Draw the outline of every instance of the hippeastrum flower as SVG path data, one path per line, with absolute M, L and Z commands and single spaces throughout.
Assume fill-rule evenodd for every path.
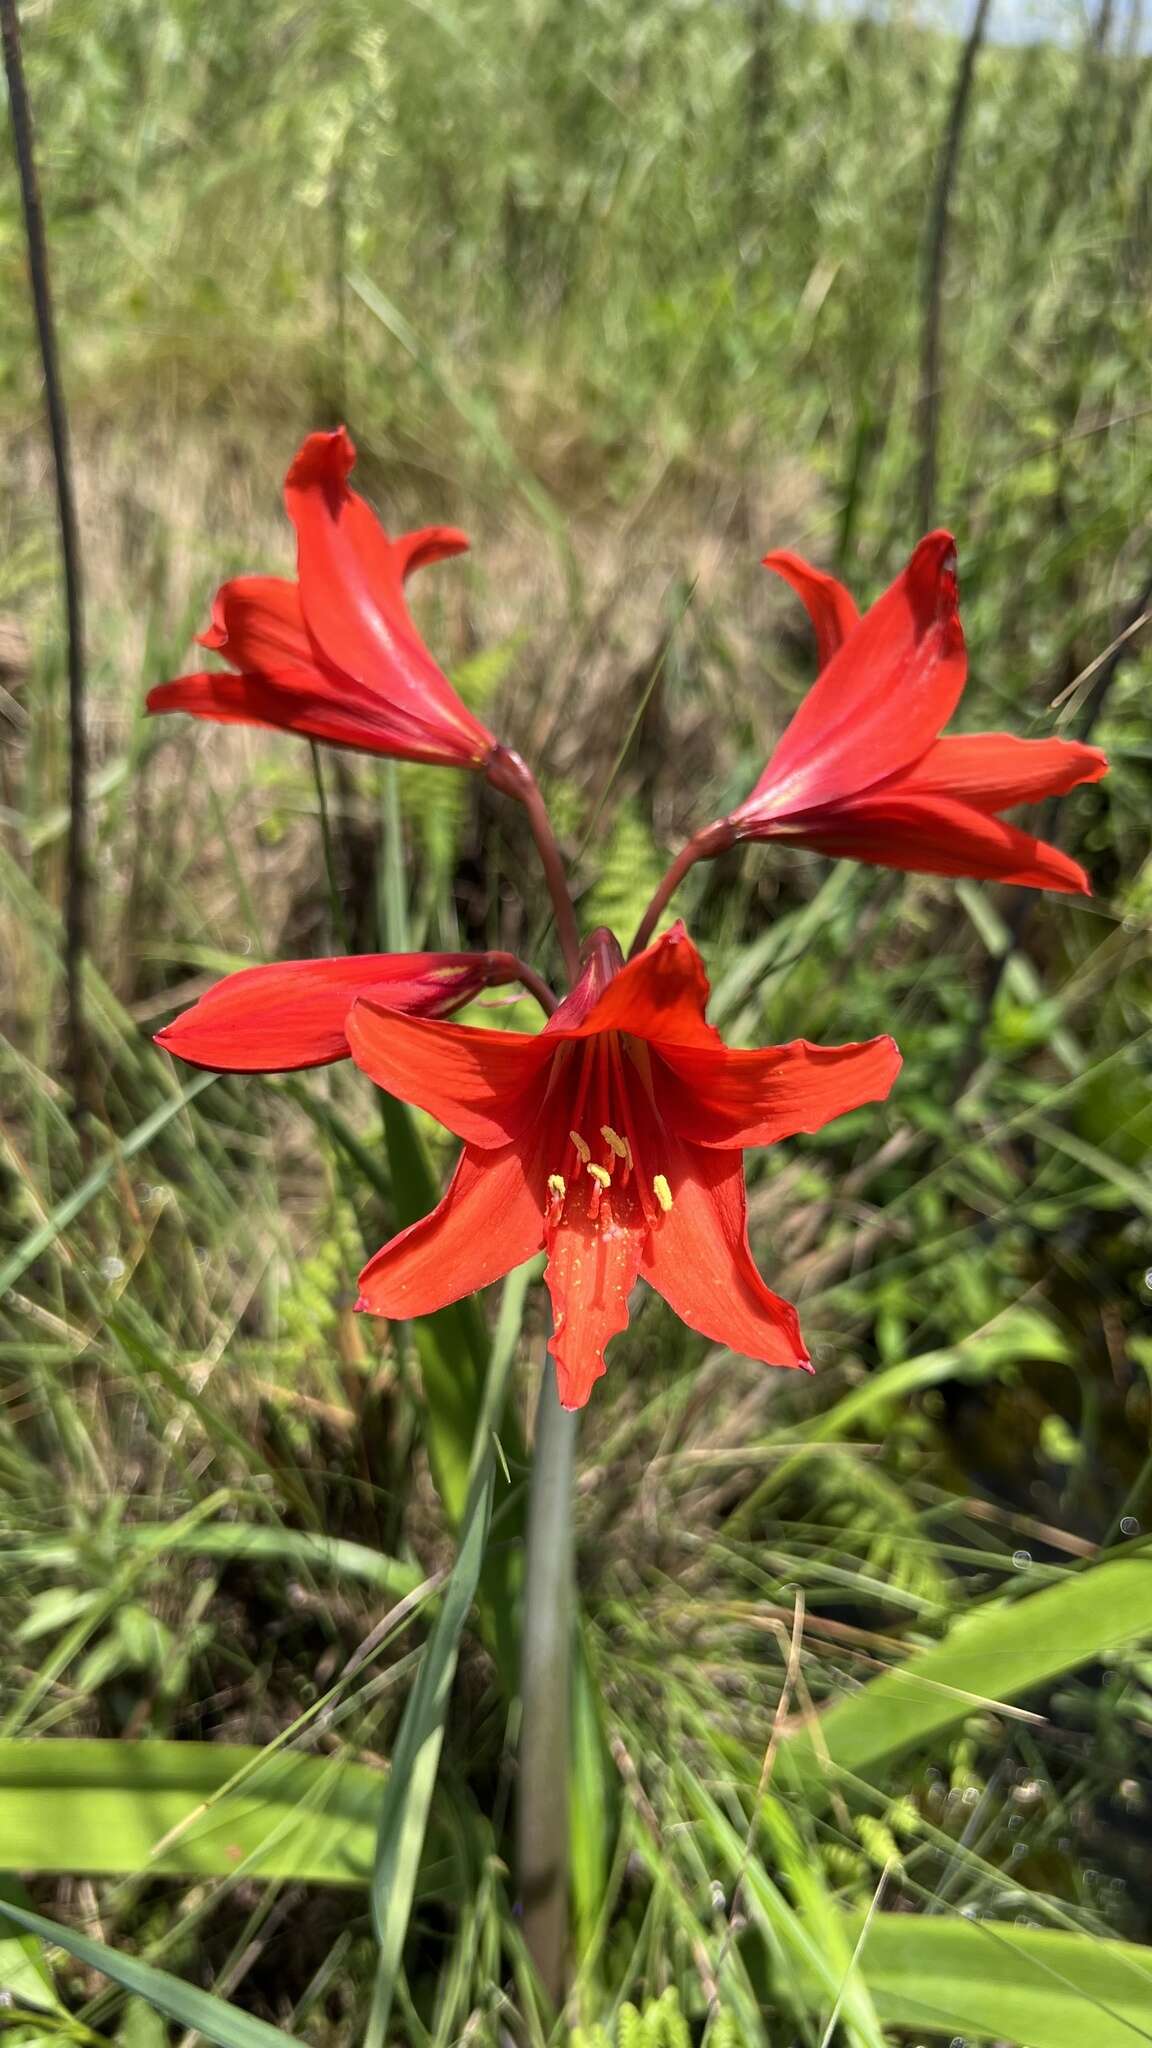
M 363 955 L 254 966 L 227 976 L 156 1035 L 156 1043 L 191 1065 L 229 1072 L 280 1072 L 319 1066 L 350 1057 L 345 1021 L 360 996 L 420 1018 L 445 1018 L 473 999 L 484 988 L 521 979 L 521 965 L 512 955 L 492 952 L 477 954 L 428 953 Z
M 628 1324 L 628 1292 L 641 1274 L 691 1327 L 733 1350 L 781 1367 L 809 1366 L 795 1310 L 766 1287 L 754 1265 L 747 1236 L 742 1150 L 819 1128 L 844 1112 L 888 1094 L 901 1060 L 890 1037 L 830 1048 L 802 1042 L 756 1051 L 730 1051 L 704 1017 L 710 987 L 696 950 L 680 923 L 626 967 L 614 936 L 601 929 L 584 944 L 582 978 L 538 1035 L 481 1030 L 404 1015 L 365 996 L 355 1004 L 346 1029 L 354 1060 L 378 1085 L 430 1112 L 464 1141 L 464 1150 L 439 1208 L 391 1240 L 361 1274 L 361 1308 L 395 1319 L 423 1315 L 492 1282 L 546 1246 L 560 1399 L 569 1408 L 581 1407 L 604 1368 L 605 1343 Z
M 1001 732 L 939 737 L 963 693 L 967 655 L 957 607 L 956 553 L 952 536 L 940 530 L 922 539 L 901 575 L 863 617 L 845 587 L 789 551 L 771 553 L 763 563 L 785 579 L 803 601 L 815 630 L 821 674 L 784 733 L 754 790 L 700 851 L 713 852 L 736 839 L 783 839 L 829 855 L 922 872 L 972 876 L 1063 891 L 1091 892 L 1084 870 L 1060 850 L 1004 822 L 999 813 L 1101 778 L 1109 764 L 1099 748 L 1053 738 L 1026 741 Z
M 214 599 L 211 624 L 199 643 L 221 654 L 235 672 L 200 671 L 154 687 L 146 700 L 150 712 L 182 711 L 204 719 L 276 728 L 363 752 L 482 770 L 497 749 L 491 734 L 465 707 L 417 634 L 405 600 L 404 581 L 415 569 L 467 550 L 468 537 L 454 529 L 436 526 L 390 539 L 365 501 L 347 487 L 356 452 L 345 429 L 329 433 L 313 433 L 303 442 L 287 474 L 284 498 L 297 535 L 298 581 L 269 576 L 244 576 L 223 584 Z

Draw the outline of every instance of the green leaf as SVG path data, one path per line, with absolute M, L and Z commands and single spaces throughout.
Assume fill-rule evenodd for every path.
M 159 1873 L 206 1877 L 245 1874 L 342 1885 L 364 1885 L 371 1870 L 382 1781 L 380 1772 L 352 1762 L 264 1752 L 259 1749 L 224 1744 L 156 1741 L 132 1742 L 55 1739 L 0 1741 L 0 1852 L 4 1865 L 27 1872 L 69 1871 L 113 1875 Z
M 494 1428 L 504 1405 L 508 1377 L 521 1326 L 525 1295 L 535 1267 L 518 1270 L 505 1282 L 486 1389 L 477 1419 L 473 1453 L 473 1475 L 461 1530 L 459 1551 L 397 1735 L 388 1783 L 382 1800 L 371 1890 L 372 1913 L 380 1950 L 372 2019 L 372 2039 L 384 2039 L 410 1917 L 442 1745 L 445 1719 L 464 1623 L 477 1593 L 491 1516 L 495 1465 Z
M 46 2012 L 63 2013 L 67 2010 L 58 1996 L 51 1971 L 45 1959 L 41 1943 L 33 1933 L 13 1931 L 3 1920 L 3 1909 L 9 1903 L 21 1908 L 28 1904 L 24 1888 L 16 1878 L 0 1873 L 0 1990 L 14 2006 Z
M 989 2038 L 1031 2048 L 1132 2048 L 1152 2040 L 1152 1949 L 1086 1934 L 954 1918 L 880 1912 L 873 1917 L 864 1942 L 860 1964 L 881 2018 L 887 2025 L 978 2040 Z M 848 1924 L 848 1939 L 858 1937 L 863 1921 L 854 1917 Z
M 1152 1633 L 1152 1556 L 1144 1554 L 1106 1561 L 1022 1599 L 999 1599 L 978 1607 L 958 1620 L 944 1641 L 916 1654 L 835 1705 L 820 1718 L 820 1745 L 834 1768 L 863 1776 L 970 1714 L 974 1707 L 1009 1701 L 1072 1668 Z M 804 1730 L 780 1753 L 778 1782 L 811 1785 L 823 1772 L 820 1754 Z
M 129 1547 L 153 1551 L 158 1557 L 175 1552 L 230 1561 L 256 1561 L 326 1572 L 338 1578 L 354 1578 L 399 1600 L 423 1582 L 419 1568 L 385 1555 L 355 1541 L 273 1526 L 217 1522 L 190 1528 L 136 1527 L 119 1532 L 118 1541 Z
M 100 1971 L 131 1993 L 140 1996 L 179 2025 L 197 2031 L 222 2048 L 284 2048 L 293 2038 L 225 2001 L 147 1963 L 121 1953 L 42 1916 L 5 1901 L 0 1903 L 0 1914 L 26 1930 L 61 1947 L 89 1967 Z

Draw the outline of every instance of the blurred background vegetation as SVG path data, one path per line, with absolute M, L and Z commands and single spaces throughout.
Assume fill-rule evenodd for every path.
M 814 669 L 804 621 L 756 564 L 767 547 L 797 546 L 873 597 L 930 522 L 957 532 L 972 674 L 960 724 L 1092 737 L 1114 768 L 1040 825 L 1088 866 L 1094 899 L 1046 898 L 754 850 L 694 873 L 683 906 L 713 972 L 716 1020 L 737 1043 L 897 1035 L 906 1064 L 893 1100 L 749 1162 L 754 1243 L 770 1284 L 798 1300 L 819 1368 L 811 1385 L 707 1348 L 649 1296 L 615 1347 L 582 1429 L 578 1534 L 585 1653 L 599 1702 L 576 1778 L 578 1977 L 570 2017 L 591 2042 L 805 2045 L 1001 2040 L 1042 2048 L 1152 2039 L 1149 1795 L 1152 1593 L 1140 1561 L 1152 1506 L 1150 1244 L 1148 604 L 1152 603 L 1152 75 L 1135 4 L 1029 48 L 982 47 L 958 110 L 959 41 L 896 11 L 831 21 L 772 0 L 333 0 L 321 10 L 277 0 L 56 0 L 27 9 L 25 35 L 75 443 L 88 593 L 94 912 L 87 990 L 101 1113 L 82 1129 L 59 1076 L 68 762 L 53 502 L 13 167 L 0 173 L 0 1294 L 0 1623 L 0 1865 L 9 1897 L 227 1999 L 223 2018 L 171 2007 L 182 2030 L 250 2048 L 249 2015 L 321 2045 L 367 2038 L 379 1972 L 367 1900 L 380 1786 L 454 1544 L 444 1431 L 466 1445 L 485 1330 L 395 1331 L 351 1317 L 358 1263 L 404 1212 L 401 1165 L 366 1081 L 340 1067 L 297 1081 L 206 1081 L 158 1055 L 149 1034 L 223 970 L 338 946 L 307 748 L 290 738 L 141 718 L 147 684 L 179 673 L 224 574 L 292 568 L 279 479 L 304 431 L 346 420 L 387 525 L 463 524 L 475 553 L 421 579 L 415 602 L 430 645 L 492 727 L 536 762 L 576 868 L 582 920 L 629 928 L 684 835 L 743 794 Z M 412 1914 L 404 1913 L 391 2033 L 409 2043 L 542 2039 L 507 1870 L 515 1695 L 486 1606 L 463 1651 Z M 544 924 L 517 815 L 469 779 L 327 755 L 339 918 L 355 943 L 534 948 Z M 0 1938 L 11 2038 L 153 2048 L 167 2033 L 137 1983 Z M 510 1553 L 545 1330 L 532 1287 L 513 1361 L 500 1538 Z M 781 1702 L 792 1753 L 830 1751 L 832 1779 L 762 1764 Z M 416 1120 L 437 1175 L 450 1157 L 442 1133 Z

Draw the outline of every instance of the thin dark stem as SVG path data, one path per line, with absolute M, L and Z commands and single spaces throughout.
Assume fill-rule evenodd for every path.
M 957 72 L 932 194 L 926 234 L 918 413 L 920 441 L 919 498 L 920 531 L 927 532 L 935 523 L 941 383 L 940 353 L 943 291 L 950 226 L 951 194 L 970 100 L 976 61 L 983 41 L 991 0 L 978 0 Z
M 558 937 L 567 974 L 571 983 L 575 984 L 580 972 L 580 951 L 578 931 L 564 863 L 542 795 L 531 771 L 520 755 L 499 745 L 494 751 L 487 768 L 487 777 L 493 786 L 514 797 L 524 806 L 541 861 L 553 907 Z
M 644 914 L 630 948 L 629 958 L 633 958 L 647 945 L 666 906 L 690 869 L 701 859 L 712 857 L 734 843 L 736 834 L 725 819 L 695 834 L 677 856 L 661 881 Z
M 11 124 L 19 175 L 33 301 L 44 383 L 54 466 L 67 626 L 69 697 L 69 830 L 67 848 L 65 939 L 67 1070 L 76 1101 L 84 1101 L 93 1072 L 84 1016 L 83 966 L 88 936 L 88 756 L 85 714 L 85 668 L 80 547 L 68 429 L 51 292 L 47 245 L 36 167 L 32 119 L 25 81 L 17 0 L 0 0 L 0 15 Z
M 518 1873 L 525 1942 L 550 2003 L 559 2011 L 567 1988 L 568 1936 L 570 1697 L 572 1672 L 573 1590 L 572 1498 L 577 1416 L 560 1407 L 553 1361 L 548 1358 L 537 1416 L 529 1507 L 521 1679 L 522 1710 L 518 1778 Z
M 334 948 L 348 950 L 343 911 L 339 893 L 335 849 L 330 820 L 321 758 L 316 742 L 309 740 L 309 746 L 318 803 L 323 854 L 332 924 L 332 941 Z
M 532 995 L 538 1002 L 546 1015 L 551 1016 L 558 1008 L 558 1000 L 554 992 L 535 970 L 519 958 L 512 956 L 515 977 L 520 981 L 526 992 Z

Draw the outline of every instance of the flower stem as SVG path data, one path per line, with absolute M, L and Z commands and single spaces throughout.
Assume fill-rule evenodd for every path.
M 533 996 L 547 1016 L 551 1016 L 558 1006 L 558 1000 L 554 992 L 537 972 L 519 957 L 512 956 L 515 978 L 519 980 L 526 992 Z
M 517 752 L 497 745 L 487 765 L 487 777 L 493 786 L 523 803 L 542 864 L 554 911 L 557 933 L 569 979 L 574 984 L 579 977 L 580 969 L 578 931 L 564 863 L 541 792 L 531 771 Z
M 332 946 L 334 951 L 349 950 L 338 880 L 336 859 L 321 758 L 317 744 L 310 739 L 309 743 L 314 782 L 317 796 L 324 864 L 328 891 L 332 933 Z
M 553 1360 L 547 1360 L 537 1415 L 529 1506 L 522 1646 L 518 1805 L 518 1870 L 525 1942 L 547 1996 L 556 2010 L 562 2006 L 567 1986 L 569 1854 L 569 1737 L 573 1615 L 573 1553 L 572 1498 L 577 1416 L 560 1407 Z
M 737 835 L 728 820 L 721 820 L 695 834 L 672 863 L 651 899 L 638 928 L 629 953 L 629 958 L 634 958 L 647 945 L 664 910 L 675 891 L 692 866 L 702 859 L 712 857 L 733 844 Z

